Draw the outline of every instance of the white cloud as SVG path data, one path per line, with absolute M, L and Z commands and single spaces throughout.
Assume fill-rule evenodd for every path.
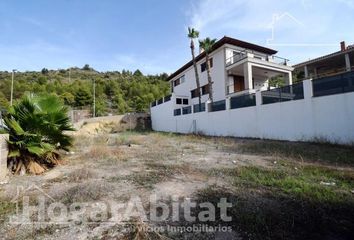
M 222 0 L 218 1 L 208 0 L 201 0 L 193 5 L 189 14 L 189 25 L 194 27 L 201 31 L 201 38 L 208 36 L 219 38 L 226 35 L 248 41 L 263 45 L 267 45 L 267 39 L 271 39 L 273 44 L 268 47 L 273 47 L 280 51 L 281 54 L 296 61 L 300 61 L 309 57 L 309 53 L 319 55 L 329 53 L 338 49 L 340 40 L 354 41 L 353 33 L 348 29 L 352 28 L 351 24 L 354 20 L 352 13 L 352 7 L 354 7 L 354 1 L 350 0 L 290 0 L 286 1 L 272 0 L 265 1 L 253 0 Z M 277 21 L 273 23 L 274 16 L 287 16 Z M 307 48 L 312 48 L 309 52 Z

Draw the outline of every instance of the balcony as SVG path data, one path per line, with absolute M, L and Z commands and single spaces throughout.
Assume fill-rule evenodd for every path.
M 248 58 L 250 60 L 254 60 L 257 62 L 261 61 L 262 62 L 266 62 L 271 64 L 275 64 L 283 66 L 288 66 L 288 64 L 289 60 L 281 57 L 270 55 L 264 56 L 255 54 L 252 52 L 248 50 L 244 50 L 240 52 L 235 53 L 234 55 L 226 59 L 226 67 L 228 67 L 232 65 L 240 62 Z

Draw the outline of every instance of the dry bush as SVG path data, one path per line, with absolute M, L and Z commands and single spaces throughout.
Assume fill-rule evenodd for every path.
M 133 240 L 169 240 L 171 239 L 165 236 L 164 236 L 157 232 L 149 230 L 150 229 L 151 229 L 149 225 L 139 219 L 137 220 L 135 219 L 125 226 L 131 229 L 134 229 L 134 231 L 130 232 L 123 237 L 124 240 L 132 239 Z
M 68 174 L 68 181 L 71 182 L 78 182 L 84 180 L 91 179 L 89 178 L 93 178 L 97 175 L 95 173 L 90 170 L 86 168 L 81 168 L 83 169 L 78 169 L 73 171 Z
M 92 181 L 94 182 L 89 182 L 81 183 L 66 190 L 62 192 L 56 193 L 54 193 L 54 198 L 63 202 L 63 203 L 70 204 L 76 202 L 81 202 L 81 203 L 100 200 L 102 198 L 106 196 L 112 189 L 109 185 L 103 182 Z
M 86 160 L 93 160 L 96 162 L 104 163 L 109 164 L 113 164 L 121 161 L 125 161 L 127 160 L 127 156 L 124 150 L 116 147 L 113 147 L 98 145 L 94 146 L 92 146 L 88 152 L 84 154 L 83 158 Z

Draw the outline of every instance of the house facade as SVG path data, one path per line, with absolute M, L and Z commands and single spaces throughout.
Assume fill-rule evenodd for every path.
M 200 110 L 198 103 L 194 71 L 192 61 L 185 64 L 168 78 L 171 85 L 171 95 L 153 102 L 150 109 L 151 115 L 152 129 L 156 131 L 183 133 L 197 133 L 214 136 L 226 136 L 299 141 L 315 141 L 319 140 L 343 144 L 354 144 L 354 70 L 351 64 L 352 50 L 347 48 L 342 53 L 336 53 L 334 61 L 325 56 L 313 62 L 307 62 L 296 65 L 296 70 L 307 68 L 308 72 L 304 80 L 292 84 L 292 72 L 294 68 L 288 65 L 288 60 L 275 57 L 276 51 L 268 48 L 230 38 L 224 37 L 215 44 L 210 55 L 211 74 L 213 83 L 213 103 L 209 100 L 207 80 L 207 73 L 205 67 L 205 54 L 201 53 L 196 57 L 198 70 L 201 84 L 202 106 Z M 283 76 L 286 85 L 282 87 L 269 87 L 269 79 L 277 76 Z M 330 66 L 337 63 L 337 57 L 341 58 L 345 64 L 344 72 Z M 311 75 L 311 70 L 318 62 L 317 74 L 322 73 L 326 69 L 336 73 L 324 75 Z M 321 62 L 324 58 L 329 63 Z
M 269 79 L 276 76 L 283 76 L 287 85 L 292 85 L 292 67 L 287 65 L 288 59 L 279 58 L 275 56 L 277 51 L 257 45 L 228 37 L 224 37 L 216 42 L 210 54 L 210 60 L 214 106 L 222 109 L 226 107 L 223 101 L 227 98 L 239 95 L 249 94 L 261 90 L 266 90 L 269 86 Z M 185 112 L 193 112 L 197 110 L 198 96 L 196 87 L 195 74 L 192 60 L 179 69 L 168 78 L 171 88 L 172 95 L 175 100 L 175 115 L 183 114 L 178 109 L 185 106 Z M 197 65 L 201 88 L 200 90 L 202 103 L 202 110 L 204 110 L 209 97 L 209 88 L 208 84 L 205 57 L 205 53 L 203 52 L 196 57 Z

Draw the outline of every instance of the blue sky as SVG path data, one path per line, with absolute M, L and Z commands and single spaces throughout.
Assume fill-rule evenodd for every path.
M 354 44 L 354 0 L 207 0 L 132 0 L 128 1 L 116 0 L 1 0 L 0 5 L 0 70 L 39 70 L 45 67 L 51 69 L 66 68 L 74 66 L 82 67 L 86 62 L 99 71 L 128 69 L 132 70 L 139 69 L 145 73 L 151 74 L 164 72 L 171 73 L 190 59 L 189 43 L 186 37 L 186 27 L 193 26 L 200 30 L 202 38 L 208 36 L 215 38 L 220 38 L 225 35 L 273 48 L 279 51 L 278 55 L 290 59 L 293 64 L 338 50 L 340 41 L 344 40 L 349 44 Z

